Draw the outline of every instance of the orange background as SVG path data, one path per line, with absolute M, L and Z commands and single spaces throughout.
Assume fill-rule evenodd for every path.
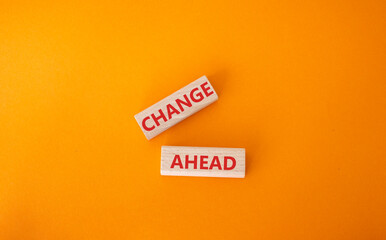
M 386 121 L 385 1 L 377 1 L 172 1 L 2 1 L 0 5 L 0 239 L 319 239 L 386 239 L 386 153 L 385 149 Z M 162 145 L 175 145 L 221 147 L 245 147 L 247 152 L 247 170 L 245 179 L 160 177 L 160 149 Z M 133 116 L 147 107 L 203 75 L 207 75 L 219 95 L 219 101 L 151 140 L 146 140 Z

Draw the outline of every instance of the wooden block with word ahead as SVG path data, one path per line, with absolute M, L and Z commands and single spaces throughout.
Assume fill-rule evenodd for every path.
M 218 99 L 218 96 L 205 75 L 160 101 L 134 116 L 146 137 L 149 140 L 186 118 L 198 111 L 204 108 Z
M 245 148 L 225 148 L 203 147 L 192 147 L 170 146 L 162 146 L 161 153 L 161 175 L 178 176 L 191 176 L 214 177 L 245 178 Z

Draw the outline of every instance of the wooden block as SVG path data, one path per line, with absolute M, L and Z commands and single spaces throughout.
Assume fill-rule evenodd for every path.
M 161 175 L 178 176 L 191 176 L 214 177 L 243 178 L 245 177 L 245 148 L 224 148 L 202 147 L 192 147 L 170 146 L 162 146 L 161 153 Z
M 206 76 L 203 76 L 155 104 L 134 116 L 146 137 L 149 140 L 186 118 L 216 101 L 218 97 L 215 91 Z

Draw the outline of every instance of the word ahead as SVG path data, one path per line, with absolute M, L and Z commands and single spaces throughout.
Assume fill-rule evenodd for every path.
M 187 147 L 167 146 L 163 146 L 161 152 L 161 175 L 182 176 L 195 176 L 216 177 L 245 178 L 245 148 L 222 148 L 200 147 Z
M 195 81 L 160 101 L 143 111 L 134 116 L 148 140 L 149 140 L 186 118 L 198 111 L 204 108 L 218 99 L 217 95 L 207 78 L 204 76 Z

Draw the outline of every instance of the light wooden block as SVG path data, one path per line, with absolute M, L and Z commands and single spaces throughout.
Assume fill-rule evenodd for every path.
M 207 78 L 203 76 L 160 101 L 134 116 L 146 137 L 149 140 L 176 124 L 212 103 L 216 101 L 218 97 L 214 89 Z
M 171 146 L 162 146 L 161 153 L 161 175 L 178 176 L 190 176 L 213 177 L 244 178 L 245 176 L 245 148 L 225 148 L 203 147 L 193 147 Z

